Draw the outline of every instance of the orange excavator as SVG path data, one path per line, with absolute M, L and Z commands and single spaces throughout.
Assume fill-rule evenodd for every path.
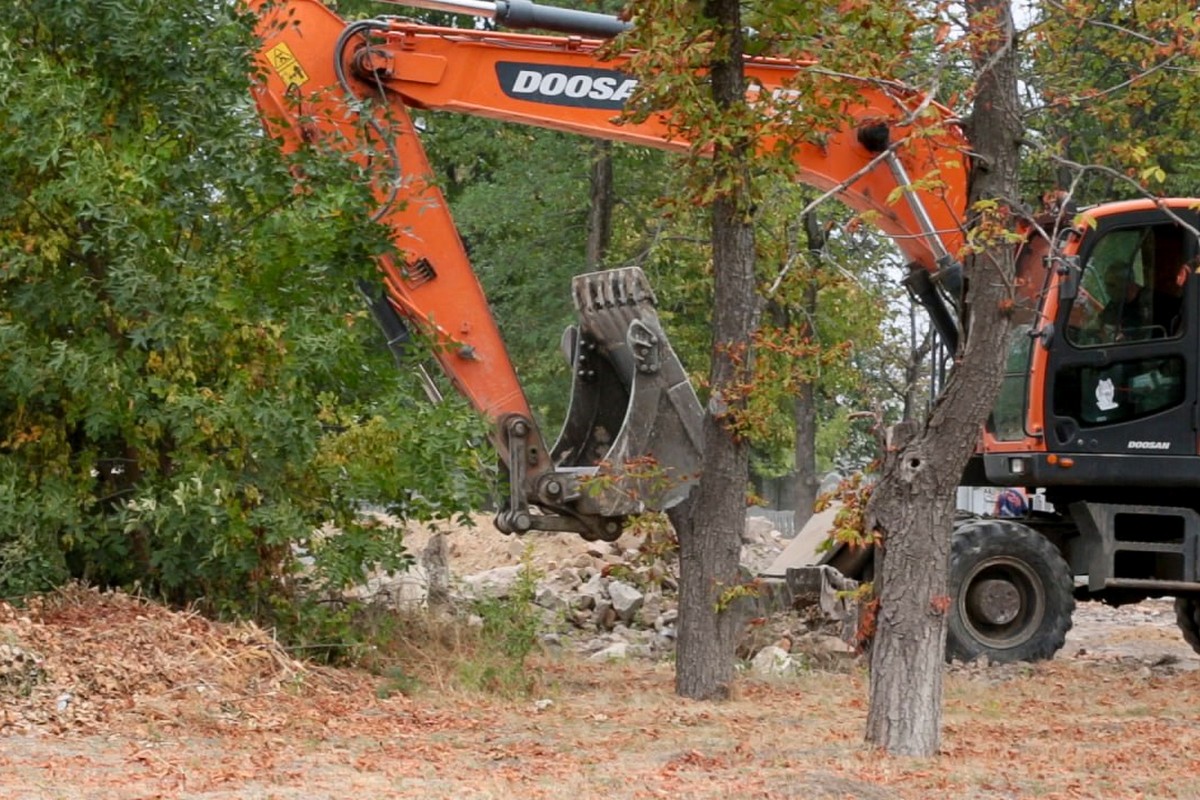
M 592 539 L 615 539 L 630 514 L 670 508 L 685 498 L 701 466 L 700 427 L 704 413 L 655 313 L 653 293 L 640 269 L 625 268 L 577 276 L 571 290 L 580 321 L 563 335 L 574 378 L 567 421 L 552 447 L 537 427 L 426 155 L 415 115 L 425 110 L 451 111 L 667 150 L 685 151 L 666 111 L 635 122 L 620 115 L 637 86 L 626 57 L 606 55 L 603 48 L 629 25 L 616 17 L 513 0 L 404 0 L 403 5 L 486 18 L 505 28 L 551 31 L 553 35 L 430 26 L 392 16 L 346 23 L 317 0 L 250 0 L 259 17 L 261 75 L 254 95 L 268 131 L 290 151 L 316 142 L 342 149 L 374 174 L 375 219 L 391 227 L 398 255 L 379 261 L 382 287 L 361 287 L 391 344 L 398 350 L 414 328 L 433 341 L 436 357 L 456 387 L 494 423 L 493 440 L 509 479 L 509 494 L 496 522 L 503 531 L 568 530 Z M 1047 658 L 1062 646 L 1077 595 L 1118 603 L 1173 594 L 1185 638 L 1200 651 L 1200 527 L 1198 435 L 1200 428 L 1200 293 L 1195 278 L 1199 200 L 1165 199 L 1110 203 L 1030 227 L 1018 259 L 1016 314 L 1003 390 L 965 476 L 963 485 L 1037 490 L 1046 503 L 1013 518 L 971 518 L 958 525 L 951 557 L 950 655 L 1008 661 Z M 799 181 L 835 195 L 892 237 L 911 265 L 905 282 L 951 353 L 957 340 L 969 144 L 951 112 L 921 93 L 892 82 L 862 79 L 838 113 L 843 122 L 817 143 L 787 142 Z M 794 114 L 798 83 L 833 80 L 812 63 L 752 57 L 745 62 L 750 100 L 779 115 Z M 870 569 L 870 553 L 834 550 L 823 560 L 853 578 Z M 764 149 L 786 144 L 765 136 Z

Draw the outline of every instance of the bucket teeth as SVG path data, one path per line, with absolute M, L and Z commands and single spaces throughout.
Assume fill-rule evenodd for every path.
M 620 307 L 631 307 L 643 305 L 656 306 L 656 298 L 642 270 L 636 266 L 617 269 L 577 276 L 573 285 L 573 297 L 575 308 L 583 315 L 601 312 Z

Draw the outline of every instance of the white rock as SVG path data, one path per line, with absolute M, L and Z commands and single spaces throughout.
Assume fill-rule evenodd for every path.
M 523 567 L 522 565 L 510 565 L 496 568 L 465 577 L 463 581 L 468 591 L 473 597 L 499 599 L 507 597 Z
M 769 518 L 753 516 L 747 518 L 742 535 L 743 542 L 747 544 L 764 544 L 772 540 L 770 533 L 774 530 L 774 524 Z
M 561 592 L 555 587 L 551 585 L 544 584 L 537 586 L 534 603 L 542 608 L 555 611 L 564 609 L 568 606 L 568 602 Z
M 678 609 L 671 608 L 664 611 L 655 621 L 654 625 L 656 629 L 661 632 L 665 627 L 673 626 L 678 617 Z
M 614 609 L 621 620 L 627 623 L 631 621 L 644 601 L 644 595 L 636 588 L 621 581 L 613 581 L 608 584 L 608 591 Z
M 610 629 L 618 621 L 618 616 L 610 601 L 604 600 L 598 602 L 592 614 L 591 620 L 593 625 L 600 630 Z
M 627 658 L 629 645 L 624 642 L 616 642 L 591 655 L 588 660 L 597 662 L 623 660 Z
M 608 593 L 606 589 L 606 580 L 597 572 L 585 583 L 577 589 L 578 596 L 591 598 L 593 602 L 592 606 L 598 605 L 601 602 L 608 599 Z
M 661 594 L 651 591 L 646 595 L 643 603 L 635 618 L 635 623 L 644 628 L 652 628 L 662 612 L 663 603 Z
M 782 648 L 772 645 L 762 649 L 751 661 L 751 671 L 756 675 L 763 677 L 779 677 L 794 673 L 796 669 L 796 664 L 789 653 Z
M 563 567 L 556 572 L 553 582 L 558 585 L 570 590 L 574 590 L 582 584 L 582 580 L 579 570 L 573 567 Z
M 420 565 L 412 565 L 407 571 L 388 575 L 383 573 L 375 574 L 364 583 L 348 591 L 348 596 L 367 602 L 379 602 L 398 610 L 407 610 L 427 607 L 430 587 L 428 572 Z

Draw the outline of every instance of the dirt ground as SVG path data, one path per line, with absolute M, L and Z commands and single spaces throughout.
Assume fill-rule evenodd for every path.
M 686 798 L 764 797 L 803 798 L 1189 798 L 1200 792 L 1194 773 L 1198 718 L 1182 699 L 1196 694 L 1195 673 L 1134 680 L 1115 666 L 1082 671 L 1077 666 L 1053 664 L 997 685 L 952 679 L 948 688 L 944 755 L 930 762 L 881 757 L 860 745 L 863 713 L 862 676 L 809 675 L 783 685 L 746 684 L 741 700 L 719 706 L 671 699 L 669 667 L 608 667 L 591 674 L 566 664 L 553 667 L 555 704 L 537 714 L 529 703 L 508 704 L 445 696 L 383 703 L 365 696 L 311 705 L 309 714 L 286 713 L 261 728 L 205 725 L 198 715 L 181 726 L 126 723 L 116 730 L 85 736 L 8 737 L 1 762 L 4 797 L 27 798 Z
M 42 653 L 41 678 L 22 687 L 10 668 L 0 723 L 0 799 L 9 800 L 91 799 L 280 800 L 319 798 L 712 798 L 739 797 L 883 800 L 887 798 L 1200 798 L 1200 660 L 1178 639 L 1168 603 L 1156 601 L 1118 609 L 1082 606 L 1067 648 L 1049 664 L 952 668 L 947 677 L 943 755 L 930 761 L 883 757 L 861 745 L 866 711 L 866 678 L 862 665 L 850 660 L 781 681 L 741 680 L 738 699 L 724 704 L 693 703 L 673 697 L 671 664 L 596 664 L 565 656 L 538 660 L 536 696 L 515 700 L 428 689 L 406 696 L 388 691 L 386 679 L 348 670 L 319 669 L 293 660 L 254 626 L 225 626 L 121 596 L 79 593 L 38 608 L 0 612 L 0 644 Z

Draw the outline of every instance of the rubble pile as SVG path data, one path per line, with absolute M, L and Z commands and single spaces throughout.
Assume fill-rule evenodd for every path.
M 571 534 L 531 533 L 519 538 L 498 533 L 486 517 L 479 516 L 472 527 L 434 532 L 410 528 L 405 541 L 419 563 L 407 573 L 392 576 L 374 575 L 352 595 L 403 610 L 431 606 L 428 587 L 446 585 L 449 604 L 468 609 L 472 600 L 507 598 L 524 569 L 532 569 L 537 579 L 534 603 L 542 610 L 543 640 L 548 648 L 569 650 L 598 661 L 665 657 L 675 650 L 678 565 L 673 555 L 662 557 L 660 541 L 647 542 L 644 535 L 628 532 L 615 542 L 588 542 Z M 778 676 L 801 668 L 815 659 L 843 658 L 854 651 L 813 617 L 784 614 L 760 622 L 747 636 L 740 653 L 755 672 Z M 774 560 L 788 542 L 769 518 L 750 516 L 743 537 L 741 563 L 749 580 Z M 754 656 L 769 646 L 773 653 L 754 661 Z

